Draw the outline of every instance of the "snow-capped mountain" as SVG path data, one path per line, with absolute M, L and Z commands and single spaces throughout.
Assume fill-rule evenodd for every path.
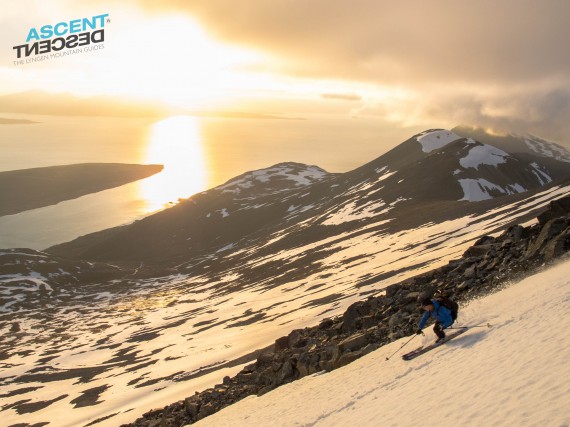
M 348 305 L 397 282 L 448 263 L 483 234 L 491 233 L 515 222 L 527 221 L 549 202 L 570 193 L 569 164 L 544 156 L 514 153 L 486 142 L 480 142 L 442 130 L 431 130 L 415 136 L 372 162 L 344 174 L 329 174 L 316 167 L 288 163 L 245 174 L 133 224 L 89 235 L 44 251 L 14 251 L 8 254 L 11 266 L 0 265 L 0 278 L 3 309 L 0 319 L 0 333 L 12 337 L 0 344 L 5 371 L 2 377 L 10 422 L 42 423 L 58 412 L 68 414 L 53 425 L 83 425 L 101 418 L 96 427 L 132 420 L 145 410 L 171 402 L 176 395 L 188 395 L 240 370 L 239 365 L 255 358 L 252 352 L 273 342 L 276 337 L 342 312 Z M 474 191 L 490 196 L 481 201 L 469 201 L 460 180 L 478 180 Z M 72 276 L 91 270 L 109 272 L 107 277 L 85 279 L 80 285 Z M 35 283 L 28 293 L 19 290 L 28 279 Z M 41 269 L 44 259 L 50 266 L 50 274 Z M 503 190 L 481 183 L 483 179 Z M 33 292 L 43 290 L 41 299 Z
M 249 197 L 253 198 L 277 193 L 310 185 L 327 178 L 330 174 L 316 166 L 309 166 L 297 163 L 290 162 L 288 163 L 281 163 L 269 168 L 247 172 L 230 180 L 224 184 L 215 188 L 214 191 L 221 191 L 222 194 L 231 194 L 238 198 L 245 198 Z
M 482 128 L 462 125 L 456 127 L 451 130 L 454 133 L 463 137 L 475 139 L 481 142 L 496 146 L 510 153 L 524 153 L 549 158 L 568 163 L 570 162 L 570 150 L 556 143 L 533 135 L 527 134 L 522 135 L 514 133 L 493 133 Z
M 449 130 L 428 130 L 413 137 L 364 168 L 379 167 L 383 166 L 394 172 L 385 183 L 386 191 L 397 189 L 401 197 L 411 200 L 480 201 L 524 192 L 542 187 L 558 179 L 568 177 L 569 169 L 565 163 L 541 156 L 532 156 L 508 152 L 495 146 L 460 136 Z
M 456 213 L 477 212 L 508 202 L 503 196 L 516 195 L 539 189 L 570 178 L 568 163 L 540 155 L 514 153 L 444 130 L 428 130 L 411 138 L 377 159 L 353 171 L 342 174 L 330 174 L 317 167 L 285 162 L 266 169 L 245 173 L 218 187 L 196 195 L 171 208 L 128 226 L 89 235 L 69 243 L 52 247 L 47 251 L 59 255 L 98 260 L 178 264 L 186 260 L 235 248 L 246 241 L 266 239 L 270 235 L 291 235 L 294 230 L 303 230 L 300 240 L 304 240 L 308 228 L 312 235 L 331 236 L 339 232 L 332 227 L 356 229 L 371 220 L 376 221 L 380 216 L 395 230 L 403 223 L 418 226 L 429 221 L 438 222 L 445 218 L 454 217 Z M 490 204 L 466 206 L 460 201 L 477 202 L 490 199 Z
M 477 141 L 471 138 L 463 138 L 449 131 L 431 131 L 415 137 L 422 147 L 422 151 L 438 157 L 428 162 L 432 174 L 425 179 L 433 179 L 441 173 L 448 174 L 455 164 L 452 174 L 461 188 L 462 197 L 456 200 L 479 201 L 514 194 L 521 193 L 544 186 L 561 177 L 566 176 L 564 165 L 545 158 L 534 158 L 530 159 L 517 153 L 511 154 L 495 146 Z M 444 178 L 440 182 L 448 192 L 449 197 L 456 197 L 458 186 L 451 183 L 444 184 Z

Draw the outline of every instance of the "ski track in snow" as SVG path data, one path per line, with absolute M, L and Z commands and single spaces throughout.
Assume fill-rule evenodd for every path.
M 347 366 L 329 373 L 319 373 L 281 387 L 261 397 L 249 397 L 197 423 L 199 427 L 280 426 L 411 426 L 426 423 L 441 426 L 567 426 L 570 422 L 570 336 L 566 331 L 570 330 L 570 258 L 555 266 L 528 278 L 498 293 L 473 302 L 460 310 L 460 324 L 469 325 L 492 322 L 493 328 L 474 328 L 444 345 L 406 363 L 397 356 L 384 360 L 410 338 L 405 338 L 385 346 Z M 427 343 L 435 338 L 431 332 L 424 339 Z M 418 345 L 421 340 L 411 341 L 410 348 Z

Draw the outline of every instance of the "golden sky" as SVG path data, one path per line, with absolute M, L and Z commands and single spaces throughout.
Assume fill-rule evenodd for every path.
M 381 0 L 245 0 L 241 2 L 226 0 L 103 1 L 87 0 L 2 0 L 0 19 L 0 96 L 37 89 L 53 94 L 67 93 L 79 97 L 106 97 L 164 108 L 202 113 L 216 111 L 295 117 L 323 114 L 374 118 L 400 128 L 447 127 L 465 123 L 518 132 L 530 132 L 562 142 L 570 141 L 570 59 L 566 49 L 570 34 L 570 1 L 486 0 L 471 1 L 443 0 L 397 2 Z M 12 46 L 24 43 L 29 28 L 108 12 L 111 22 L 107 24 L 104 50 L 15 67 Z M 0 113 L 9 111 L 11 104 L 3 105 L 0 97 Z

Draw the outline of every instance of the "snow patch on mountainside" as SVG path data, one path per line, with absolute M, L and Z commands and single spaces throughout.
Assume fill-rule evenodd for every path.
M 535 162 L 534 162 L 529 165 L 533 168 L 533 173 L 537 178 L 540 184 L 541 185 L 545 185 L 551 182 L 552 182 L 552 177 L 549 176 L 546 172 L 541 169 L 539 165 Z
M 323 225 L 338 225 L 347 222 L 361 220 L 368 218 L 372 218 L 380 214 L 387 212 L 389 208 L 381 212 L 378 211 L 387 205 L 381 200 L 379 201 L 370 202 L 361 206 L 357 206 L 357 201 L 354 201 L 342 207 L 336 212 L 328 217 L 323 223 Z
M 565 148 L 554 143 L 531 135 L 527 135 L 522 137 L 527 147 L 534 152 L 544 156 L 553 158 L 560 161 L 566 162 L 570 162 L 570 151 Z M 517 137 L 516 135 L 513 136 Z
M 461 137 L 448 130 L 438 130 L 434 131 L 429 131 L 422 133 L 415 139 L 421 144 L 423 152 L 428 153 L 443 147 L 452 142 L 457 140 L 461 138 Z
M 288 181 L 292 184 L 289 188 L 305 186 L 309 185 L 326 177 L 328 173 L 322 169 L 316 166 L 307 166 L 299 164 L 285 163 L 268 168 L 249 172 L 216 188 L 224 193 L 231 193 L 238 194 L 243 190 L 250 189 L 259 184 L 266 184 L 276 180 L 283 181 Z
M 570 424 L 568 401 L 570 394 L 570 335 L 561 332 L 570 329 L 570 259 L 550 269 L 528 278 L 498 293 L 473 302 L 459 312 L 460 325 L 493 324 L 492 328 L 474 328 L 444 345 L 412 361 L 404 362 L 397 356 L 385 361 L 410 338 L 404 338 L 381 348 L 343 368 L 327 373 L 321 372 L 281 387 L 261 397 L 249 397 L 197 423 L 201 427 L 248 426 L 267 425 L 270 419 L 273 426 L 410 426 L 429 418 L 429 424 L 445 426 L 482 426 L 491 423 L 507 426 L 566 426 Z M 431 330 L 423 340 L 425 344 L 434 340 L 434 336 Z M 423 343 L 417 337 L 407 348 L 411 349 Z M 537 327 L 537 325 L 556 325 L 556 327 Z
M 467 168 L 473 168 L 478 169 L 482 165 L 487 165 L 496 166 L 503 163 L 506 163 L 509 154 L 504 151 L 490 145 L 484 144 L 482 145 L 478 145 L 470 149 L 467 155 L 459 160 L 462 167 Z
M 53 292 L 53 288 L 48 284 L 48 278 L 35 271 L 31 271 L 26 274 L 10 274 L 0 275 L 0 313 L 7 313 L 13 310 L 10 307 L 26 299 L 26 293 L 42 293 Z M 55 273 L 55 275 L 60 276 L 69 273 Z
M 504 195 L 508 195 L 520 193 L 527 191 L 523 186 L 517 183 L 502 187 L 491 182 L 483 178 L 477 179 L 459 179 L 458 181 L 462 188 L 464 195 L 460 200 L 466 200 L 472 202 L 486 200 L 493 198 L 489 191 L 497 191 Z

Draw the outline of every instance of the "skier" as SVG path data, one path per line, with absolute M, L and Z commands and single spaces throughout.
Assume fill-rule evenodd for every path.
M 433 329 L 438 338 L 435 343 L 438 343 L 445 339 L 445 334 L 444 329 L 452 325 L 454 321 L 451 314 L 451 310 L 446 307 L 438 301 L 427 298 L 420 303 L 425 311 L 418 326 L 417 334 L 423 334 L 422 330 L 427 322 L 430 316 L 434 317 L 436 321 Z

